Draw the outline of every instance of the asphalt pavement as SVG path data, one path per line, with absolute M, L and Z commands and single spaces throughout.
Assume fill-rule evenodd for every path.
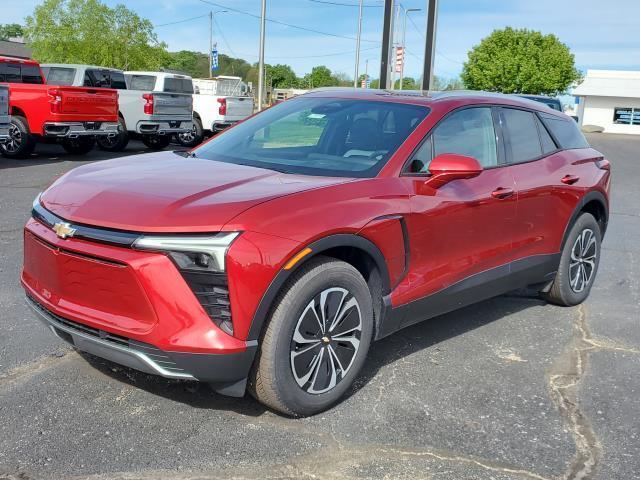
M 610 226 L 604 241 L 600 270 L 589 300 L 577 308 L 562 308 L 546 304 L 530 292 L 514 292 L 408 328 L 373 345 L 364 371 L 343 402 L 319 416 L 294 421 L 267 410 L 250 397 L 235 399 L 216 395 L 205 385 L 150 376 L 72 350 L 36 320 L 24 302 L 18 279 L 22 258 L 22 232 L 33 198 L 59 175 L 83 163 L 115 156 L 98 151 L 78 160 L 55 146 L 39 147 L 32 159 L 18 161 L 0 160 L 0 479 L 114 478 L 119 479 L 194 479 L 217 478 L 252 479 L 561 479 L 640 479 L 640 221 L 640 136 L 590 135 L 589 141 L 612 161 L 614 177 Z M 125 154 L 145 152 L 143 145 L 133 141 Z

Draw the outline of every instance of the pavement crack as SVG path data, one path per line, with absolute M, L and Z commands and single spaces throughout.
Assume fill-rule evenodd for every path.
M 4 389 L 8 389 L 57 364 L 62 361 L 68 360 L 74 356 L 75 352 L 72 348 L 58 353 L 45 356 L 35 361 L 16 367 L 1 375 L 0 376 L 0 388 Z
M 577 310 L 577 315 L 573 323 L 574 334 L 570 343 L 563 356 L 556 360 L 550 372 L 549 383 L 551 398 L 568 423 L 575 442 L 576 453 L 566 473 L 562 478 L 568 480 L 591 479 L 595 474 L 596 468 L 601 457 L 601 447 L 593 429 L 586 415 L 581 411 L 578 399 L 578 386 L 584 375 L 587 365 L 588 353 L 596 348 L 587 325 L 584 305 L 580 305 Z

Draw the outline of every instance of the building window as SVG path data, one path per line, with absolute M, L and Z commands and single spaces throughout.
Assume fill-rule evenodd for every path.
M 635 108 L 627 107 L 614 107 L 614 124 L 636 125 L 640 125 L 640 107 Z

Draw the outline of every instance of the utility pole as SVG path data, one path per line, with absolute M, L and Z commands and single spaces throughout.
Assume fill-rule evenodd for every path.
M 394 0 L 385 0 L 384 7 L 384 14 L 382 40 L 380 71 L 380 83 L 379 88 L 384 89 L 388 88 L 388 81 L 390 72 L 389 67 L 393 22 Z
M 422 90 L 430 90 L 433 85 L 433 76 L 435 52 L 436 33 L 438 6 L 438 0 L 429 0 L 429 3 L 427 13 L 427 33 L 426 38 L 423 71 Z
M 392 46 L 391 75 L 391 84 L 390 88 L 391 90 L 395 89 L 396 68 L 397 58 L 397 47 L 399 43 L 394 40 L 398 37 L 397 33 L 399 23 L 400 15 L 400 10 L 405 8 L 399 3 L 395 11 L 395 17 L 392 29 L 391 28 L 392 36 L 391 44 Z
M 360 48 L 361 38 L 362 24 L 362 20 L 363 0 L 359 0 L 359 5 L 358 26 L 357 30 L 356 51 L 355 69 L 354 80 L 354 88 L 357 88 L 357 86 L 359 75 Z
M 261 15 L 260 40 L 259 49 L 259 75 L 258 88 L 259 88 L 258 95 L 258 111 L 262 111 L 264 97 L 265 77 L 264 53 L 265 49 L 265 38 L 266 16 L 266 0 L 262 0 Z
M 400 77 L 400 81 L 399 90 L 403 90 L 404 69 L 406 61 L 406 35 L 407 17 L 410 12 L 417 12 L 422 10 L 417 8 L 413 8 L 411 9 L 406 9 L 404 19 L 403 25 L 402 44 L 403 52 L 401 68 Z
M 212 78 L 213 58 L 213 12 L 211 9 L 209 17 L 209 78 Z

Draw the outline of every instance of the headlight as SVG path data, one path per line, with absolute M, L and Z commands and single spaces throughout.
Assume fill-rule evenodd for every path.
M 226 268 L 225 261 L 226 253 L 230 245 L 240 232 L 221 232 L 217 234 L 205 236 L 201 235 L 181 236 L 143 236 L 134 241 L 133 248 L 167 252 L 181 269 L 217 272 L 225 272 Z

